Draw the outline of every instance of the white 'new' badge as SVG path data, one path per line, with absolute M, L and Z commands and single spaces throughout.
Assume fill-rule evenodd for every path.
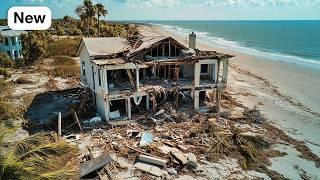
M 8 24 L 11 29 L 16 30 L 46 30 L 50 28 L 52 21 L 51 17 L 52 19 L 51 11 L 48 7 L 36 6 L 14 6 L 16 7 L 11 7 L 8 12 Z

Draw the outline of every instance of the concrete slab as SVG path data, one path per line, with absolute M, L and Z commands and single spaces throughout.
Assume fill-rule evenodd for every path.
M 165 166 L 168 161 L 166 160 L 161 159 L 149 156 L 143 155 L 139 155 L 138 159 L 141 161 L 147 162 L 153 164 L 161 166 Z
M 161 170 L 159 167 L 150 165 L 148 164 L 146 164 L 139 162 L 135 164 L 134 167 L 150 174 L 158 177 L 162 176 L 165 172 L 166 171 Z

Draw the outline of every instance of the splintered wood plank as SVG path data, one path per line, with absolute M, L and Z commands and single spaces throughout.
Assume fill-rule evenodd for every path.
M 96 159 L 90 160 L 83 163 L 81 163 L 80 168 L 80 177 L 82 177 L 91 173 L 92 172 L 104 167 L 105 165 L 109 164 L 113 160 L 111 156 L 107 155 L 108 156 L 103 156 Z

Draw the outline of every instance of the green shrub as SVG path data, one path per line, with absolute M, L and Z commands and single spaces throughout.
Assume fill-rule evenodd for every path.
M 23 113 L 23 108 L 18 108 L 16 107 L 11 103 L 7 99 L 0 97 L 0 121 L 2 121 L 6 120 L 10 118 L 14 118 L 21 117 Z
M 0 67 L 11 67 L 15 64 L 14 63 L 7 54 L 3 53 L 0 53 Z
M 56 77 L 67 78 L 76 78 L 80 77 L 80 70 L 79 63 L 74 59 L 70 57 L 62 56 L 56 56 L 58 57 L 54 57 L 53 61 L 51 64 L 52 69 L 49 70 L 49 75 Z
M 79 44 L 80 43 L 80 39 L 79 38 L 73 39 L 69 39 L 63 39 L 55 41 L 51 41 L 49 44 L 49 56 L 53 57 L 56 56 L 76 56 L 76 52 Z
M 32 31 L 34 32 L 30 32 L 27 34 L 23 34 L 22 37 L 23 54 L 25 61 L 26 64 L 31 64 L 36 61 L 42 58 L 47 56 L 48 42 L 51 38 L 50 34 L 48 32 L 44 31 Z
M 56 65 L 60 65 L 64 66 L 69 65 L 75 65 L 77 64 L 75 60 L 73 58 L 65 56 L 58 56 L 54 57 L 54 59 L 53 64 Z
M 58 66 L 54 67 L 54 68 L 51 73 L 51 75 L 55 77 L 70 78 L 75 78 L 80 76 L 80 70 L 79 66 L 75 65 L 71 66 Z
M 82 31 L 79 29 L 74 29 L 71 31 L 71 35 L 75 36 L 82 35 Z
M 16 59 L 15 59 L 14 63 L 14 67 L 17 68 L 24 67 L 26 64 L 24 59 L 20 58 Z
M 1 68 L 0 69 L 0 75 L 4 75 L 5 78 L 7 78 L 11 77 L 11 75 L 8 71 L 7 69 Z

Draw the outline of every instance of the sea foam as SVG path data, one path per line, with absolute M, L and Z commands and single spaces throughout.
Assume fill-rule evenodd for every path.
M 167 31 L 168 31 L 177 35 L 185 37 L 189 35 L 191 31 L 192 32 L 195 32 L 200 41 L 208 45 L 219 46 L 217 47 L 228 49 L 247 54 L 259 57 L 263 57 L 272 60 L 280 61 L 292 64 L 296 64 L 305 66 L 311 68 L 320 69 L 320 61 L 315 60 L 311 59 L 303 58 L 297 56 L 276 52 L 274 52 L 270 50 L 268 51 L 256 48 L 250 47 L 245 46 L 245 44 L 240 42 L 231 41 L 224 38 L 211 36 L 210 33 L 206 32 L 197 31 L 193 29 L 189 29 L 180 27 L 178 26 L 158 24 L 152 23 L 152 25 L 155 25 L 160 27 Z

